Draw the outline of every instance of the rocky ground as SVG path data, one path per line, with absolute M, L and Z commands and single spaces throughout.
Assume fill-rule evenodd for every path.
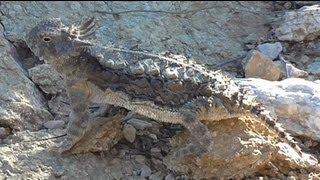
M 320 116 L 320 45 L 318 41 L 320 33 L 320 8 L 317 1 L 249 2 L 101 2 L 0 2 L 0 40 L 0 160 L 0 179 L 195 179 L 320 179 L 320 170 L 318 162 L 320 158 L 319 144 Z M 236 79 L 240 85 L 248 88 L 257 99 L 271 109 L 285 129 L 292 134 L 304 153 L 298 155 L 288 144 L 278 142 L 279 137 L 274 131 L 250 116 L 237 119 L 227 119 L 206 124 L 214 135 L 215 150 L 201 158 L 191 155 L 181 159 L 175 159 L 171 153 L 191 140 L 190 136 L 181 126 L 156 122 L 131 113 L 122 116 L 100 117 L 103 125 L 92 129 L 100 128 L 100 132 L 112 130 L 114 142 L 102 145 L 107 148 L 102 150 L 89 145 L 105 135 L 88 131 L 91 136 L 83 139 L 77 144 L 76 151 L 83 153 L 74 155 L 61 155 L 56 152 L 56 148 L 63 139 L 68 121 L 69 106 L 61 76 L 57 72 L 34 56 L 25 44 L 25 34 L 41 19 L 51 17 L 59 17 L 67 24 L 78 22 L 84 17 L 92 17 L 96 18 L 97 28 L 95 41 L 101 45 L 115 45 L 128 49 L 146 51 L 158 54 L 167 51 L 185 56 L 206 66 L 210 69 L 223 69 Z M 92 116 L 106 111 L 106 106 L 93 103 L 91 107 Z

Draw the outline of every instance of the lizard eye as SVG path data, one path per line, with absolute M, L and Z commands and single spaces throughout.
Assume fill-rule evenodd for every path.
M 41 39 L 45 42 L 50 42 L 51 40 L 51 38 L 49 37 L 44 37 Z

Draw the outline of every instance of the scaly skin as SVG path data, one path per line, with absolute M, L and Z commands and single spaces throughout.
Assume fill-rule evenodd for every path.
M 195 144 L 191 144 L 175 154 L 179 156 L 190 152 L 200 155 L 204 152 L 211 151 L 212 135 L 202 122 L 218 120 L 241 116 L 247 113 L 253 114 L 266 122 L 281 134 L 285 141 L 294 143 L 288 134 L 276 123 L 274 118 L 256 102 L 253 97 L 246 95 L 243 89 L 240 89 L 234 81 L 222 72 L 216 71 L 209 71 L 183 57 L 170 54 L 160 56 L 134 51 L 100 47 L 83 40 L 93 34 L 93 18 L 77 27 L 73 26 L 69 27 L 64 26 L 59 19 L 49 19 L 41 22 L 31 30 L 27 37 L 27 44 L 36 56 L 43 59 L 66 77 L 68 93 L 72 104 L 71 120 L 68 127 L 68 134 L 66 140 L 61 148 L 61 152 L 69 150 L 84 135 L 83 131 L 89 118 L 88 111 L 88 102 L 104 103 L 125 108 L 129 110 L 161 122 L 180 123 L 193 134 Z

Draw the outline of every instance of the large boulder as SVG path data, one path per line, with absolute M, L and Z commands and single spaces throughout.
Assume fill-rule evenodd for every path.
M 171 154 L 165 158 L 165 163 L 169 169 L 190 174 L 194 179 L 231 179 L 241 179 L 256 175 L 273 177 L 282 179 L 285 177 L 281 174 L 288 174 L 294 171 L 316 167 L 318 161 L 312 156 L 304 153 L 301 155 L 295 151 L 292 147 L 285 143 L 280 143 L 277 134 L 263 124 L 258 120 L 249 116 L 245 116 L 238 119 L 226 119 L 207 124 L 213 135 L 214 146 L 212 152 L 208 152 L 200 158 L 193 154 L 177 157 L 173 154 L 188 143 L 192 142 L 190 134 L 187 132 L 182 133 L 172 139 L 173 150 Z
M 283 124 L 283 127 L 293 134 L 296 135 L 308 137 L 319 141 L 320 139 L 320 84 L 302 79 L 298 78 L 289 78 L 281 81 L 275 82 L 264 80 L 262 79 L 250 78 L 248 79 L 239 79 L 238 81 L 239 85 L 248 90 L 249 94 L 256 96 L 256 99 L 267 107 L 273 112 L 277 115 L 278 122 Z
M 286 12 L 285 14 L 282 18 L 282 20 L 279 27 L 275 29 L 275 34 L 278 39 L 282 41 L 292 41 L 299 42 L 305 40 L 313 40 L 317 38 L 320 34 L 320 6 L 318 5 L 315 5 L 311 6 L 305 6 L 295 11 Z
M 2 31 L 0 34 L 0 40 L 1 44 L 0 49 L 0 93 L 0 126 L 7 127 L 14 130 L 19 130 L 26 129 L 35 130 L 40 128 L 43 122 L 48 121 L 53 119 L 53 118 L 46 105 L 46 101 L 41 91 L 40 92 L 33 83 L 27 76 L 27 72 L 23 69 L 21 67 L 19 63 L 19 57 L 14 46 L 4 37 Z

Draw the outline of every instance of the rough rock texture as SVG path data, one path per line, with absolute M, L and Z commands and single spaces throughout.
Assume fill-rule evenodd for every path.
M 275 30 L 275 34 L 278 39 L 282 41 L 295 41 L 297 42 L 305 40 L 313 40 L 317 38 L 320 34 L 320 24 L 319 20 L 320 16 L 320 6 L 318 5 L 314 5 L 312 6 L 305 6 L 295 11 L 286 12 L 283 18 L 283 20 L 280 26 L 276 29 Z
M 59 93 L 62 93 L 65 88 L 65 86 L 63 83 L 63 79 L 51 66 L 47 64 L 43 64 L 32 68 L 28 70 L 30 78 L 31 78 L 33 82 L 37 84 L 41 89 L 41 90 L 47 94 L 50 94 L 55 95 Z
M 308 77 L 308 73 L 307 72 L 297 68 L 294 65 L 287 61 L 280 55 L 280 60 L 274 61 L 274 65 L 275 63 L 279 68 L 281 71 L 281 80 L 287 78 L 306 78 Z
M 257 96 L 257 100 L 272 109 L 276 114 L 278 118 L 278 122 L 282 123 L 285 129 L 297 135 L 307 136 L 316 140 L 320 140 L 319 129 L 320 131 L 320 125 L 319 121 L 320 115 L 320 85 L 316 83 L 302 79 L 296 78 L 290 78 L 277 82 L 273 82 L 260 79 L 251 78 L 249 79 L 243 79 L 238 81 L 241 86 L 247 87 L 249 92 Z
M 249 54 L 247 59 L 245 60 L 244 65 L 245 77 L 248 78 L 254 77 L 274 81 L 279 80 L 281 75 L 281 69 L 275 64 L 273 62 L 269 57 L 263 54 L 258 51 L 251 51 L 253 52 Z
M 69 121 L 67 120 L 70 111 L 69 98 L 67 97 L 65 83 L 62 76 L 54 69 L 54 68 L 47 64 L 42 64 L 29 69 L 28 72 L 29 72 L 29 76 L 35 84 L 39 86 L 42 91 L 48 96 L 48 104 L 50 111 L 55 117 L 55 119 L 60 120 Z
M 285 77 L 290 78 L 304 78 L 308 77 L 308 73 L 305 71 L 297 68 L 292 64 L 287 62 L 286 64 L 285 62 L 285 68 L 287 72 L 287 76 Z
M 265 55 L 266 55 L 273 60 L 277 58 L 282 50 L 282 46 L 280 42 L 275 42 L 277 43 L 266 43 L 262 44 L 257 47 L 258 50 Z
M 319 78 L 320 76 L 320 61 L 317 61 L 309 65 L 308 66 L 308 72 L 312 74 L 317 75 Z
M 84 137 L 77 142 L 71 150 L 71 152 L 77 154 L 81 153 L 94 152 L 108 151 L 116 144 L 117 144 L 120 139 L 122 139 L 123 135 L 122 131 L 123 125 L 122 127 L 121 119 L 125 116 L 121 116 L 120 114 L 118 115 L 106 117 L 98 117 L 89 125 Z
M 278 178 L 283 178 L 283 174 L 287 174 L 291 171 L 298 170 L 303 167 L 313 169 L 317 164 L 317 160 L 312 156 L 305 154 L 301 156 L 293 151 L 291 147 L 280 143 L 278 144 L 274 133 L 264 127 L 253 119 L 249 117 L 238 119 L 230 119 L 222 120 L 216 123 L 208 124 L 215 136 L 214 138 L 215 144 L 213 151 L 208 153 L 201 158 L 198 158 L 192 154 L 188 155 L 180 159 L 176 159 L 174 156 L 170 155 L 165 158 L 165 164 L 172 170 L 178 170 L 187 173 L 195 179 L 208 178 L 224 178 L 226 179 L 233 178 L 237 179 L 246 177 L 257 174 L 263 175 L 267 175 Z M 182 133 L 175 137 L 172 142 L 174 151 L 182 145 L 190 140 L 190 135 L 186 133 Z
M 136 49 L 150 51 L 157 53 L 166 51 L 170 51 L 176 54 L 182 54 L 203 63 L 212 65 L 244 54 L 243 43 L 252 43 L 268 32 L 268 27 L 263 25 L 271 20 L 273 14 L 268 10 L 272 8 L 272 3 L 258 2 L 253 3 L 245 2 L 240 2 L 236 3 L 230 2 L 150 2 L 51 2 L 3 2 L 0 8 L 3 14 L 2 18 L 2 23 L 6 28 L 6 36 L 11 39 L 24 39 L 25 33 L 34 26 L 38 22 L 44 18 L 53 17 L 59 17 L 67 24 L 78 22 L 80 17 L 95 17 L 98 27 L 96 36 L 99 44 L 106 45 L 118 44 L 128 49 Z
M 0 78 L 0 93 L 1 91 L 0 100 L 0 126 L 7 127 L 17 130 L 25 129 L 36 130 L 40 128 L 43 122 L 53 119 L 52 115 L 48 110 L 45 99 L 41 93 L 27 76 L 27 74 L 20 66 L 18 62 L 19 61 L 19 57 L 13 45 L 8 42 L 4 37 L 1 31 L 0 36 L 0 40 L 1 44 L 0 49 Z
M 141 170 L 146 168 L 146 166 L 150 166 L 154 173 L 160 172 L 165 174 L 161 176 L 165 176 L 169 173 L 164 169 L 163 165 L 156 168 L 152 167 L 152 162 L 141 155 L 137 155 L 134 148 L 127 147 L 124 145 L 113 149 L 111 152 L 98 154 L 88 153 L 78 156 L 67 155 L 61 156 L 55 152 L 50 150 L 58 144 L 61 140 L 61 138 L 53 139 L 45 141 L 37 141 L 38 137 L 40 139 L 59 135 L 59 132 L 50 132 L 44 131 L 30 132 L 22 131 L 24 132 L 19 132 L 7 139 L 10 144 L 0 144 L 0 175 L 1 179 L 28 179 L 61 179 L 65 180 L 70 179 L 138 179 L 142 179 L 141 174 Z

